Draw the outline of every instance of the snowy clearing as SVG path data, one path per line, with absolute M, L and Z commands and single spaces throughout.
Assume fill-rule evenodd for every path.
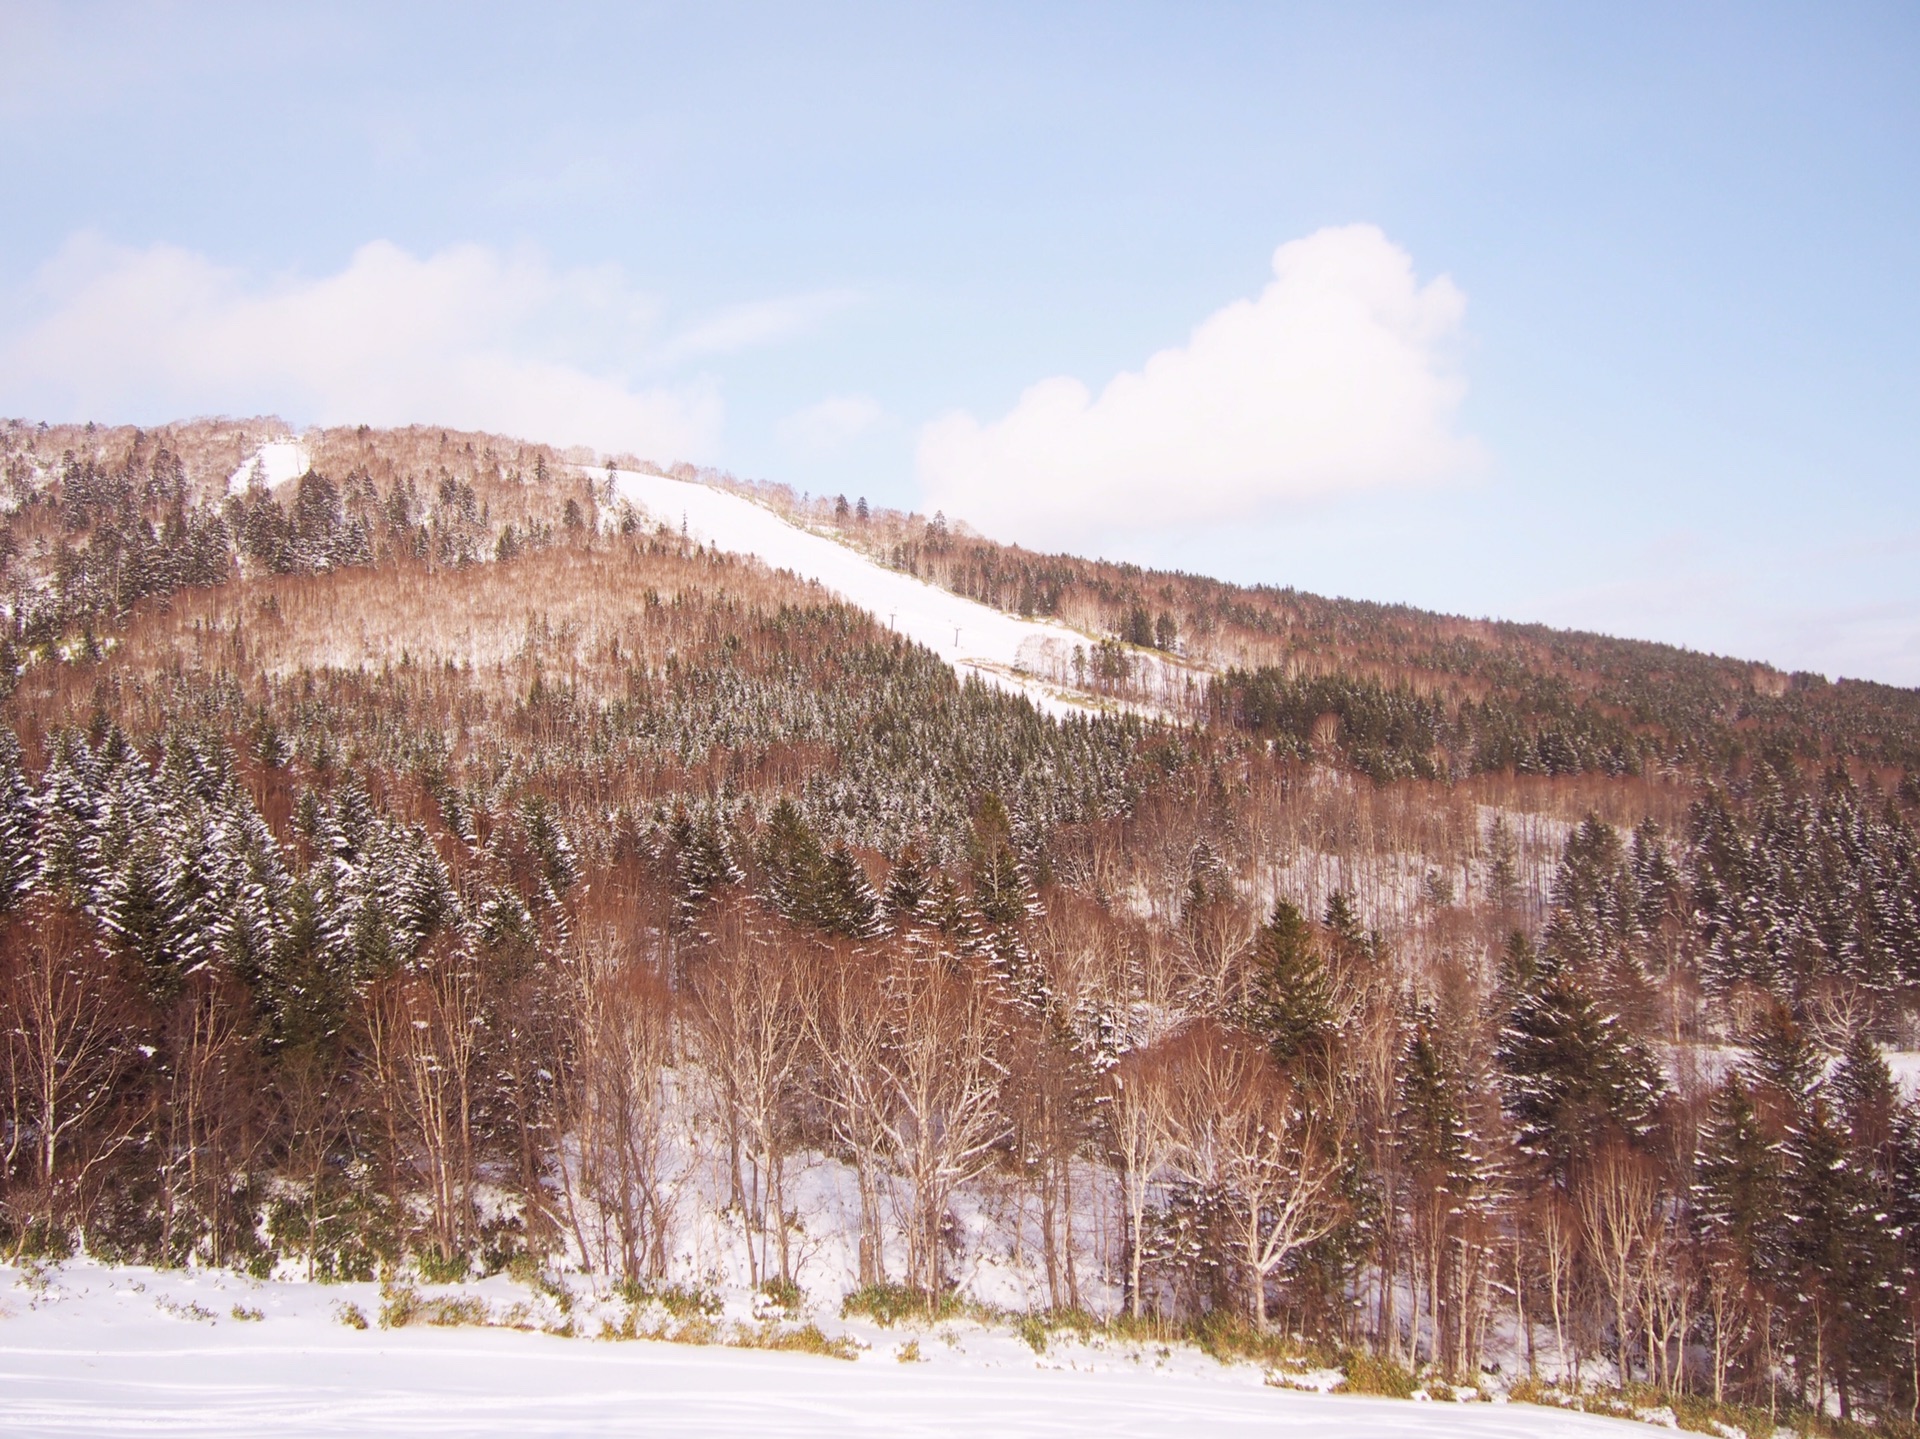
M 12 1435 L 569 1435 L 643 1432 L 650 1435 L 1169 1435 L 1201 1426 L 1211 1435 L 1286 1433 L 1305 1439 L 1416 1435 L 1464 1439 L 1645 1433 L 1614 1421 L 1521 1405 L 1426 1403 L 1303 1393 L 1268 1387 L 1260 1369 L 1145 1348 L 1098 1352 L 1070 1342 L 1037 1356 L 1011 1334 L 949 1323 L 920 1336 L 921 1363 L 897 1362 L 908 1331 L 839 1324 L 867 1344 L 856 1360 L 644 1341 L 613 1343 L 496 1328 L 351 1329 L 335 1316 L 348 1304 L 378 1314 L 378 1286 L 258 1282 L 228 1273 L 180 1273 L 74 1264 L 36 1274 L 0 1268 L 0 1431 Z M 502 1301 L 530 1291 L 496 1280 L 452 1290 Z
M 1896 1084 L 1909 1099 L 1920 1100 L 1920 1051 L 1883 1049 L 1883 1053 Z
M 1055 715 L 1098 707 L 1098 702 L 1063 685 L 1076 647 L 1090 648 L 1094 641 L 1080 631 L 1055 622 L 1018 618 L 883 566 L 830 537 L 804 530 L 748 498 L 701 484 L 645 473 L 618 471 L 615 479 L 618 494 L 655 520 L 719 549 L 756 556 L 771 566 L 817 582 L 896 631 L 935 652 L 958 671 L 1029 697 L 1037 706 Z M 587 470 L 604 483 L 607 470 Z
M 264 444 L 228 477 L 227 488 L 229 493 L 242 493 L 251 483 L 257 466 L 261 481 L 269 489 L 276 488 L 307 473 L 311 466 L 311 455 L 305 445 L 296 438 Z

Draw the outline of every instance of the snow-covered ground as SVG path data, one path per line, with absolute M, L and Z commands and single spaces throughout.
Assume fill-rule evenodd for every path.
M 1440 1439 L 1553 1439 L 1638 1433 L 1614 1421 L 1521 1405 L 1401 1401 L 1304 1393 L 1271 1386 L 1254 1365 L 1221 1366 L 1190 1351 L 1054 1340 L 1038 1355 L 1009 1331 L 949 1323 L 919 1332 L 831 1322 L 863 1345 L 855 1360 L 652 1341 L 609 1342 L 537 1332 L 554 1318 L 552 1300 L 499 1279 L 455 1290 L 483 1303 L 493 1321 L 532 1327 L 380 1328 L 378 1286 L 255 1282 L 232 1274 L 109 1269 L 78 1262 L 36 1273 L 0 1268 L 0 1434 L 27 1435 L 541 1435 L 889 1435 L 1104 1436 L 1284 1434 L 1304 1439 L 1367 1439 L 1417 1435 Z M 363 1330 L 340 1321 L 351 1305 L 373 1322 Z M 923 1362 L 899 1362 L 911 1340 Z
M 227 486 L 229 493 L 242 493 L 251 482 L 257 467 L 261 480 L 270 490 L 306 474 L 311 466 L 311 455 L 305 445 L 296 439 L 265 443 L 229 476 Z
M 1058 714 L 1097 703 L 1060 682 L 1070 673 L 1074 648 L 1092 649 L 1092 638 L 1058 622 L 1017 618 L 880 564 L 828 536 L 809 532 L 743 495 L 653 474 L 619 471 L 615 481 L 618 494 L 653 519 L 715 548 L 756 556 L 769 565 L 812 580 L 873 615 L 877 621 L 932 650 L 959 671 L 1030 697 L 1039 707 Z M 586 472 L 604 483 L 606 470 Z
M 1920 1051 L 1883 1049 L 1883 1053 L 1895 1083 L 1909 1099 L 1920 1100 Z

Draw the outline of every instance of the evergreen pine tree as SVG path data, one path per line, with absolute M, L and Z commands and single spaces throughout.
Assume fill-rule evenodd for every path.
M 974 913 L 973 944 L 1007 978 L 1017 996 L 1035 1008 L 1044 1004 L 1046 997 L 1027 945 L 1025 925 L 1038 911 L 1037 898 L 1013 847 L 1011 820 L 1000 797 L 990 792 L 982 801 L 976 814 L 970 846 L 971 899 Z
M 1358 958 L 1372 950 L 1375 938 L 1364 929 L 1354 908 L 1351 896 L 1344 890 L 1335 890 L 1328 898 L 1324 916 L 1324 926 L 1333 945 L 1349 958 Z
M 33 792 L 22 770 L 19 744 L 11 731 L 0 726 L 0 915 L 14 908 L 33 887 L 41 867 L 37 850 L 38 825 Z
M 1190 917 L 1201 910 L 1230 896 L 1232 887 L 1224 864 L 1210 841 L 1203 836 L 1195 845 L 1188 858 L 1187 872 L 1188 876 L 1182 913 Z
M 1632 946 L 1639 932 L 1639 900 L 1626 854 L 1613 827 L 1591 814 L 1570 834 L 1553 884 L 1552 903 L 1543 945 L 1558 962 L 1585 976 L 1603 976 L 1635 964 Z
M 1775 1147 L 1766 1135 L 1744 1085 L 1736 1074 L 1723 1081 L 1713 1092 L 1696 1153 L 1692 1212 L 1705 1233 L 1749 1260 L 1757 1275 L 1767 1243 L 1766 1234 L 1779 1215 L 1780 1166 Z
M 848 938 L 871 938 L 880 932 L 879 900 L 863 867 L 845 844 L 835 845 L 826 857 L 822 888 L 824 928 Z
M 1832 1073 L 1827 1086 L 1849 1138 L 1850 1148 L 1863 1168 L 1877 1171 L 1894 1138 L 1900 1101 L 1888 1063 L 1866 1027 L 1856 1028 Z
M 981 940 L 976 911 L 952 876 L 942 871 L 936 875 L 923 911 L 928 923 L 951 941 L 954 947 L 962 953 L 974 951 Z
M 1683 902 L 1682 881 L 1660 826 L 1649 817 L 1635 828 L 1630 845 L 1628 865 L 1636 900 L 1635 925 L 1641 932 L 1652 933 L 1669 920 L 1679 916 Z
M 832 907 L 828 889 L 827 860 L 819 841 L 792 801 L 782 797 L 770 814 L 759 847 L 761 864 L 766 878 L 767 896 L 773 906 L 795 924 L 831 929 Z
M 1333 1029 L 1333 996 L 1324 956 L 1311 924 L 1294 904 L 1280 899 L 1256 936 L 1251 964 L 1252 976 L 1244 1023 L 1266 1041 L 1277 1063 L 1288 1065 L 1323 1054 Z
M 102 873 L 100 822 L 101 818 L 101 767 L 83 737 L 69 732 L 58 737 L 42 780 L 38 804 L 41 871 L 46 882 L 76 907 L 96 912 Z
M 1503 814 L 1496 814 L 1488 828 L 1486 889 L 1489 902 L 1504 916 L 1518 909 L 1522 895 L 1518 846 L 1511 826 Z
M 1898 1324 L 1894 1278 L 1900 1258 L 1896 1239 L 1886 1225 L 1887 1213 L 1870 1173 L 1864 1171 L 1824 1093 L 1817 1093 L 1786 1139 L 1784 1189 L 1790 1304 L 1798 1359 L 1803 1371 L 1822 1385 L 1830 1379 L 1837 1391 L 1842 1418 L 1850 1420 L 1860 1387 L 1885 1377 Z
M 1539 968 L 1539 955 L 1524 930 L 1513 929 L 1501 949 L 1497 967 L 1497 996 L 1504 1009 L 1511 1011 L 1534 984 Z
M 550 804 L 543 795 L 530 795 L 521 806 L 521 820 L 529 848 L 540 865 L 542 885 L 550 903 L 557 904 L 580 879 L 580 865 L 571 841 L 553 816 Z
M 226 968 L 251 986 L 265 985 L 278 968 L 287 935 L 292 884 L 270 830 L 239 786 L 230 782 L 220 802 L 218 846 L 223 864 L 210 938 L 214 949 Z
M 676 812 L 668 831 L 668 840 L 676 888 L 678 921 L 684 926 L 690 923 L 699 909 L 717 889 L 739 883 L 745 877 L 733 861 L 717 820 L 710 810 L 703 812 L 697 821 L 683 807 Z
M 1694 1179 L 1690 1196 L 1693 1233 L 1706 1266 L 1709 1298 L 1703 1317 L 1715 1362 L 1714 1375 L 1717 1395 L 1729 1368 L 1752 1374 L 1766 1363 L 1766 1357 L 1755 1352 L 1787 1279 L 1786 1236 L 1782 1213 L 1782 1160 L 1776 1143 L 1768 1136 L 1738 1074 L 1729 1076 L 1713 1092 L 1694 1154 Z
M 1742 1066 L 1749 1083 L 1771 1101 L 1779 1126 L 1794 1124 L 1812 1101 L 1825 1069 L 1817 1046 L 1784 1003 L 1777 1002 L 1763 1009 L 1747 1041 L 1747 1055 Z
M 884 892 L 884 906 L 896 927 L 907 927 L 920 918 L 932 894 L 933 882 L 931 870 L 918 844 L 910 842 L 900 853 L 889 872 Z
M 1637 1143 L 1651 1133 L 1665 1091 L 1656 1060 L 1566 967 L 1549 956 L 1520 995 L 1501 1033 L 1495 1055 L 1503 1074 L 1503 1104 L 1514 1127 L 1518 1147 L 1563 1182 L 1577 1158 L 1610 1134 Z
M 1017 858 L 1009 846 L 1001 844 L 980 855 L 972 868 L 975 903 L 988 929 L 995 934 L 1012 935 L 1033 914 L 1035 899 Z
M 1401 1069 L 1396 1124 L 1400 1153 L 1411 1170 L 1435 1187 L 1462 1196 L 1471 1186 L 1467 1113 L 1457 1076 L 1439 1032 L 1439 1022 L 1431 1004 L 1422 1004 L 1411 1015 Z

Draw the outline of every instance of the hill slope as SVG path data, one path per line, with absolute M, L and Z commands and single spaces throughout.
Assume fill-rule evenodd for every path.
M 1920 1328 L 1920 1118 L 1900 1086 L 1920 1037 L 1920 846 L 1909 762 L 1917 697 L 1620 641 L 1440 617 L 1009 551 L 915 518 L 745 498 L 494 436 L 342 429 L 294 438 L 269 423 L 205 422 L 153 431 L 5 429 L 6 593 L 0 747 L 0 1239 L 8 1252 L 435 1285 L 502 1273 L 691 1322 L 716 1303 L 822 1316 L 992 1313 L 1278 1361 L 1337 1360 L 1369 1387 L 1613 1384 L 1723 1425 L 1911 1412 Z

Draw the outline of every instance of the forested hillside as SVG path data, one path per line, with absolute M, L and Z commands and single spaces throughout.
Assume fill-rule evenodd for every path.
M 1920 695 L 1641 644 L 1025 554 L 917 518 L 769 496 L 899 568 L 994 604 L 1077 624 L 1120 695 L 1135 657 L 1174 650 L 1214 676 L 1195 714 L 1159 721 L 1116 709 L 1061 720 L 971 681 L 814 585 L 693 543 L 580 476 L 581 456 L 483 435 L 353 430 L 310 435 L 311 471 L 274 489 L 245 466 L 276 426 L 203 422 L 151 431 L 5 427 L 0 769 L 0 1242 L 9 1250 L 348 1277 L 568 1268 L 642 1298 L 741 1280 L 776 1296 L 833 1288 L 871 1312 L 954 1304 L 998 1274 L 1033 1311 L 1246 1347 L 1304 1346 L 1389 1389 L 1419 1368 L 1471 1385 L 1492 1365 L 1538 1386 L 1603 1381 L 1697 1405 L 1910 1427 L 1920 1402 L 1920 1118 L 1895 1073 L 1920 1045 Z
M 1321 597 L 1281 588 L 1236 586 L 1198 576 L 1033 552 L 984 540 L 944 520 L 869 509 L 864 499 L 795 497 L 786 487 L 742 484 L 725 475 L 706 474 L 813 526 L 829 529 L 887 564 L 1012 613 L 1063 617 L 1113 647 L 1101 658 L 1124 671 L 1128 657 L 1175 652 L 1225 673 L 1213 696 L 1211 715 L 1305 755 L 1318 745 L 1381 780 L 1512 770 L 1528 774 L 1620 773 L 1677 769 L 1725 775 L 1766 760 L 1821 764 L 1839 759 L 1871 766 L 1893 782 L 1920 765 L 1920 694 L 1880 684 L 1806 674 L 1649 643 L 1521 624 L 1433 614 L 1402 606 Z

